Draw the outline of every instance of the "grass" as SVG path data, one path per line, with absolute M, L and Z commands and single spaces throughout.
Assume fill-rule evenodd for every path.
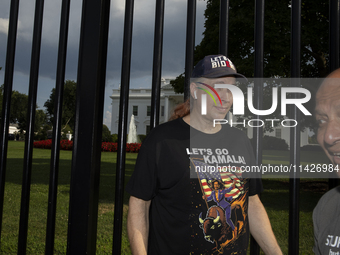
M 288 254 L 289 208 L 289 181 L 285 179 L 263 179 L 264 191 L 261 195 L 261 199 L 267 211 L 275 235 L 284 254 Z M 300 254 L 313 254 L 312 249 L 314 243 L 313 236 L 312 212 L 317 202 L 320 198 L 327 188 L 327 180 L 309 180 L 301 180 L 300 187 L 300 209 L 299 241 L 299 246 Z
M 290 152 L 288 151 L 264 150 L 263 153 L 263 163 L 266 164 L 277 164 L 275 165 L 284 164 L 289 164 L 289 156 Z M 324 163 L 328 164 L 329 162 L 328 158 L 325 156 L 323 152 L 322 153 L 317 151 L 301 151 L 300 162 L 301 160 L 301 165 L 305 165 L 313 163 L 317 163 L 320 164 Z
M 24 142 L 9 141 L 5 193 L 4 211 L 1 238 L 0 254 L 16 254 L 19 228 L 20 204 L 24 146 Z M 34 149 L 31 191 L 29 223 L 27 249 L 27 254 L 44 254 L 48 192 L 50 155 L 50 150 Z M 116 153 L 108 152 L 103 152 L 101 164 L 100 195 L 98 217 L 97 254 L 111 254 L 113 237 L 113 220 Z M 265 190 L 261 197 L 266 208 L 276 236 L 284 254 L 288 254 L 288 231 L 289 183 L 287 179 L 263 179 Z M 313 238 L 312 211 L 318 200 L 326 190 L 326 180 L 309 180 L 301 180 L 300 227 L 300 254 L 312 254 Z M 68 151 L 60 151 L 60 166 L 56 223 L 55 254 L 66 254 L 68 206 L 69 199 L 71 159 L 72 153 Z M 263 164 L 288 164 L 289 152 L 265 151 L 263 157 Z M 125 193 L 124 200 L 124 211 L 122 243 L 122 254 L 131 254 L 126 232 L 126 220 L 127 204 L 129 196 Z M 314 162 L 321 163 L 328 160 L 319 152 L 301 152 L 301 161 L 305 164 Z M 126 156 L 126 183 L 133 170 L 137 154 L 129 153 Z
M 27 254 L 44 254 L 46 228 L 49 174 L 50 165 L 50 157 L 51 151 L 42 149 L 34 149 L 33 153 L 32 172 L 32 179 L 30 201 L 30 207 L 28 237 L 27 246 Z M 9 141 L 4 204 L 4 210 L 0 250 L 0 254 L 16 254 L 19 229 L 20 205 L 23 162 L 24 148 L 24 142 L 19 142 Z M 98 223 L 97 254 L 112 254 L 113 230 L 113 224 L 115 169 L 116 153 L 102 152 L 99 208 L 98 213 Z M 58 199 L 56 221 L 55 254 L 66 254 L 67 234 L 67 223 L 68 215 L 71 167 L 71 159 L 72 155 L 71 151 L 60 151 L 60 157 Z M 125 194 L 124 201 L 124 209 L 122 250 L 122 254 L 130 254 L 130 250 L 126 232 L 126 214 L 127 210 L 128 194 Z M 130 153 L 126 155 L 126 167 L 127 181 L 133 170 L 134 164 L 137 154 Z

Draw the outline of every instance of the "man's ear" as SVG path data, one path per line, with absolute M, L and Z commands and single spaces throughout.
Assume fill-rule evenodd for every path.
M 192 98 L 197 99 L 197 84 L 194 82 L 193 81 L 190 85 L 190 93 Z

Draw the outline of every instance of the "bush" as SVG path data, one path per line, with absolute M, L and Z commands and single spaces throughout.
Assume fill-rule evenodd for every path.
M 118 143 L 103 142 L 102 145 L 101 150 L 104 151 L 113 152 L 117 152 L 118 148 Z M 126 152 L 133 152 L 138 153 L 140 149 L 141 145 L 140 143 L 127 143 L 126 146 Z
M 117 152 L 118 147 L 118 143 L 106 142 L 102 142 L 101 151 L 113 152 Z M 52 145 L 52 141 L 53 140 L 49 139 L 47 140 L 37 141 L 33 143 L 34 148 L 49 149 L 51 149 Z M 129 143 L 131 144 L 126 144 L 126 152 L 131 152 L 138 153 L 140 149 L 141 145 L 140 143 Z M 73 146 L 73 141 L 70 141 L 66 139 L 67 140 L 61 140 L 60 143 L 60 149 L 63 150 L 72 150 Z
M 139 134 L 141 135 L 138 135 L 141 142 L 142 143 L 146 137 L 147 136 L 143 134 Z
M 48 140 L 43 140 L 34 142 L 33 145 L 34 148 L 49 149 L 51 149 L 52 143 L 52 139 L 46 139 Z
M 130 143 L 128 144 L 127 144 L 126 148 L 126 152 L 139 152 L 141 145 L 140 143 Z
M 111 137 L 111 142 L 116 143 L 118 142 L 118 134 L 112 134 Z
M 118 134 L 112 134 L 111 137 L 111 141 L 114 143 L 118 143 Z M 138 136 L 138 137 L 141 143 L 143 142 L 146 136 L 147 135 L 141 134 L 139 135 Z M 128 135 L 127 136 L 128 138 Z
M 44 125 L 43 126 L 39 128 L 37 132 L 35 132 L 34 136 L 34 140 L 42 140 L 51 139 L 51 137 L 48 137 L 49 130 L 53 129 L 52 128 L 52 126 L 46 124 Z
M 301 146 L 301 151 L 318 151 L 322 152 L 323 150 L 320 145 L 316 144 L 314 145 L 306 145 L 302 147 Z
M 262 148 L 265 150 L 288 150 L 288 145 L 284 139 L 282 139 L 270 136 L 264 136 L 262 140 Z
M 63 140 L 61 140 L 60 143 L 60 149 L 65 150 L 72 150 L 73 146 L 73 141 L 70 141 L 67 139 Z

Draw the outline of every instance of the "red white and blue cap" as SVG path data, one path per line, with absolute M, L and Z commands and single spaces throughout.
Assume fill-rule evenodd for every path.
M 202 77 L 209 78 L 215 78 L 231 76 L 237 77 L 246 78 L 244 75 L 237 73 L 235 66 L 233 64 L 230 59 L 223 55 L 208 55 L 198 62 L 196 66 L 195 66 L 191 76 L 193 78 L 198 78 Z

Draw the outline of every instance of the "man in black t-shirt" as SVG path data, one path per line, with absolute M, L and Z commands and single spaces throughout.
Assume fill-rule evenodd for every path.
M 235 84 L 235 77 L 245 77 L 237 73 L 235 68 L 229 59 L 222 55 L 207 56 L 196 65 L 192 76 L 195 80 L 190 85 L 191 100 L 186 101 L 175 110 L 176 119 L 161 125 L 153 129 L 143 143 L 137 159 L 134 172 L 127 186 L 127 190 L 131 195 L 129 204 L 128 221 L 128 231 L 131 249 L 134 254 L 246 254 L 250 231 L 266 254 L 282 254 L 271 229 L 270 222 L 263 206 L 257 195 L 262 191 L 262 184 L 260 179 L 245 177 L 239 172 L 242 167 L 254 165 L 255 161 L 252 149 L 248 137 L 241 131 L 227 125 L 213 124 L 213 119 L 223 119 L 231 107 L 233 99 L 229 90 L 225 89 L 214 89 L 215 84 Z M 211 200 L 213 189 L 207 185 L 217 178 L 225 187 L 226 192 L 220 197 Z M 207 89 L 211 90 L 218 97 L 220 105 L 215 104 L 217 100 L 209 97 L 203 102 L 204 95 L 211 94 Z M 206 108 L 206 114 L 201 114 L 203 103 Z M 229 201 L 230 208 L 226 205 Z M 225 211 L 230 209 L 230 213 Z

